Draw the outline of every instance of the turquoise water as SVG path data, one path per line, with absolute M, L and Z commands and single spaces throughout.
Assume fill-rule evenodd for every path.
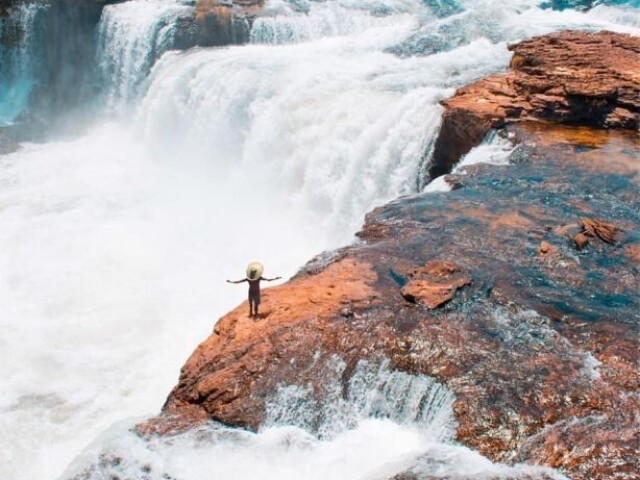
M 36 21 L 40 14 L 44 11 L 45 7 L 33 4 L 13 8 L 8 16 L 0 19 L 0 126 L 12 124 L 28 106 L 31 92 L 36 82 L 36 74 L 35 70 L 37 61 L 36 43 Z
M 550 8 L 554 10 L 579 9 L 584 10 L 602 5 L 607 6 L 626 6 L 636 8 L 640 8 L 640 0 L 549 0 L 540 3 L 541 8 Z
M 28 104 L 29 97 L 33 87 L 34 82 L 30 77 L 22 76 L 12 80 L 10 83 L 0 85 L 0 96 L 3 100 L 0 103 L 0 126 L 5 126 L 13 124 Z

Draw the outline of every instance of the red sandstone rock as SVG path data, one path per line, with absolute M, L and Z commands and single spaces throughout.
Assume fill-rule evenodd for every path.
M 235 0 L 231 2 L 223 2 L 219 0 L 197 0 L 195 11 L 195 22 L 197 33 L 196 44 L 202 46 L 217 46 L 240 43 L 248 41 L 248 27 L 243 29 L 241 25 L 247 25 L 247 21 L 251 21 L 263 6 L 265 0 Z
M 370 305 L 376 297 L 370 285 L 377 277 L 368 264 L 360 263 L 351 258 L 345 258 L 328 266 L 316 275 L 294 279 L 284 286 L 265 289 L 263 293 L 262 315 L 257 320 L 247 315 L 248 308 L 244 303 L 215 324 L 213 334 L 196 349 L 182 369 L 179 384 L 175 387 L 163 409 L 164 415 L 160 418 L 139 426 L 137 430 L 143 434 L 176 432 L 209 418 L 217 419 L 226 423 L 256 429 L 263 418 L 265 397 L 263 381 L 269 382 L 269 370 L 277 367 L 281 374 L 271 376 L 273 388 L 284 372 L 292 379 L 300 373 L 294 361 L 307 362 L 316 349 L 323 347 L 330 351 L 340 351 L 336 344 L 342 339 L 329 336 L 325 330 L 328 318 L 345 320 L 344 310 L 351 312 Z M 319 378 L 310 378 L 309 382 L 319 382 Z M 255 386 L 259 393 L 255 396 Z
M 579 223 L 582 231 L 574 236 L 573 240 L 577 250 L 581 250 L 587 246 L 589 242 L 589 238 L 598 238 L 606 243 L 612 244 L 615 243 L 616 235 L 619 231 L 619 228 L 611 224 L 598 219 L 581 218 Z
M 542 257 L 550 256 L 553 255 L 557 254 L 558 250 L 549 243 L 545 241 L 542 241 L 538 249 L 538 255 Z
M 585 248 L 588 245 L 589 241 L 588 236 L 584 233 L 580 233 L 576 235 L 573 238 L 574 243 L 577 250 L 581 250 Z
M 141 433 L 168 433 L 212 419 L 243 427 L 257 428 L 264 419 L 267 401 L 279 385 L 302 385 L 320 399 L 324 393 L 323 368 L 337 356 L 347 364 L 341 381 L 346 381 L 358 360 L 389 361 L 392 368 L 433 377 L 455 393 L 456 440 L 497 461 L 534 463 L 558 467 L 573 480 L 629 478 L 637 471 L 637 412 L 640 408 L 637 392 L 640 387 L 638 337 L 640 304 L 638 294 L 637 246 L 616 238 L 622 248 L 602 248 L 576 259 L 568 240 L 581 231 L 585 238 L 614 239 L 614 227 L 602 222 L 575 222 L 575 218 L 625 218 L 619 229 L 639 231 L 637 186 L 639 153 L 636 134 L 523 123 L 507 127 L 521 143 L 521 160 L 504 170 L 485 165 L 473 166 L 461 189 L 446 195 L 417 195 L 378 208 L 367 215 L 359 244 L 340 250 L 326 265 L 315 261 L 287 284 L 264 291 L 264 318 L 249 319 L 243 304 L 220 320 L 209 338 L 198 347 L 181 371 L 180 379 L 159 417 L 138 427 Z M 449 283 L 456 275 L 474 277 L 463 298 L 456 298 L 450 308 L 430 310 L 412 307 L 397 293 L 402 272 L 410 272 L 409 283 L 419 278 Z M 536 95 L 535 107 L 571 105 L 561 98 L 567 81 L 561 69 L 553 72 L 557 83 L 546 91 L 530 78 L 520 85 Z M 491 127 L 504 118 L 469 94 L 457 115 L 461 136 L 470 117 L 488 121 Z M 513 62 L 518 71 L 533 75 L 545 61 L 527 54 Z M 625 36 L 580 34 L 583 50 L 609 36 L 616 49 L 629 40 Z M 503 104 L 501 115 L 527 116 L 535 109 Z M 507 98 L 512 85 L 493 78 L 493 91 Z M 452 258 L 457 263 L 442 262 L 411 270 L 431 258 Z M 625 88 L 624 66 L 612 61 L 612 68 L 618 69 L 621 89 Z M 608 98 L 607 86 L 593 88 L 593 98 Z M 535 258 L 536 244 L 544 256 L 553 252 L 553 263 Z M 589 86 L 577 83 L 566 91 L 582 95 Z M 605 116 L 624 117 L 617 109 L 634 108 L 627 101 Z M 590 186 L 590 201 L 585 201 L 584 184 Z M 551 50 L 567 40 L 560 34 Z M 582 60 L 575 60 L 579 68 L 587 68 Z M 446 117 L 442 135 L 447 135 Z
M 426 305 L 429 309 L 434 309 L 446 303 L 452 299 L 457 290 L 471 283 L 471 278 L 456 265 L 451 262 L 438 260 L 427 263 L 424 267 L 414 270 L 408 275 L 411 280 L 401 289 L 402 296 L 409 302 Z
M 196 14 L 198 21 L 203 21 L 206 15 L 230 15 L 230 10 L 235 7 L 241 9 L 245 14 L 254 15 L 260 11 L 264 3 L 264 0 L 233 0 L 233 2 L 222 2 L 219 0 L 196 0 Z
M 596 237 L 607 243 L 611 244 L 615 243 L 615 237 L 619 229 L 611 224 L 599 219 L 595 220 L 587 218 L 582 218 L 580 221 L 584 235 L 594 238 Z
M 500 127 L 507 123 L 528 120 L 541 120 L 565 124 L 637 130 L 640 126 L 640 37 L 609 32 L 591 33 L 575 31 L 567 31 L 534 38 L 509 47 L 514 52 L 510 72 L 491 76 L 458 90 L 452 98 L 442 102 L 445 107 L 440 135 L 436 143 L 430 173 L 432 178 L 448 172 L 456 162 L 483 138 L 491 128 Z

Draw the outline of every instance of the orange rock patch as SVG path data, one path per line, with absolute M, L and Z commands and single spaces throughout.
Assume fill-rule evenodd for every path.
M 245 302 L 218 321 L 211 336 L 199 345 L 182 368 L 179 383 L 168 398 L 161 416 L 139 425 L 137 431 L 142 434 L 158 433 L 163 434 L 175 432 L 211 419 L 223 419 L 227 422 L 255 428 L 259 423 L 261 414 L 257 405 L 253 412 L 237 407 L 249 398 L 255 381 L 261 377 L 270 366 L 262 360 L 269 357 L 274 361 L 281 361 L 287 348 L 301 337 L 310 341 L 309 352 L 319 346 L 315 341 L 320 339 L 326 317 L 345 316 L 343 312 L 369 306 L 377 299 L 372 284 L 377 280 L 377 276 L 369 264 L 347 257 L 328 266 L 318 274 L 300 276 L 283 285 L 263 290 L 263 311 L 257 319 L 248 315 L 248 306 Z
M 413 270 L 408 276 L 411 280 L 401 288 L 401 294 L 407 301 L 424 305 L 431 309 L 435 309 L 451 300 L 457 290 L 471 283 L 471 277 L 452 262 L 436 260 L 428 263 L 423 267 Z
M 544 257 L 551 256 L 557 254 L 558 252 L 557 248 L 553 246 L 549 243 L 545 241 L 542 241 L 538 249 L 538 254 L 539 256 Z
M 596 237 L 605 242 L 611 244 L 615 243 L 615 236 L 619 229 L 615 226 L 602 220 L 598 219 L 581 218 L 580 221 L 583 231 L 586 236 L 594 238 Z

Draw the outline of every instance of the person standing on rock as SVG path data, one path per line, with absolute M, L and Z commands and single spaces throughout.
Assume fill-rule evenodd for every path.
M 249 311 L 249 316 L 258 316 L 258 309 L 261 301 L 260 288 L 260 280 L 269 281 L 274 281 L 282 278 L 280 277 L 276 277 L 270 279 L 262 276 L 264 268 L 262 264 L 258 262 L 253 262 L 248 265 L 246 272 L 246 278 L 241 280 L 235 281 L 227 280 L 227 282 L 237 284 L 245 282 L 249 282 L 249 289 L 248 296 L 250 312 Z

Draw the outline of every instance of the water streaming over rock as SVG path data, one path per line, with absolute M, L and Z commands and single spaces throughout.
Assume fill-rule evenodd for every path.
M 314 393 L 312 387 L 307 385 L 281 385 L 268 404 L 266 426 L 295 426 L 317 434 L 322 438 L 333 438 L 344 431 L 355 428 L 362 422 L 370 418 L 387 419 L 401 425 L 417 428 L 433 441 L 450 441 L 454 436 L 453 405 L 454 397 L 444 386 L 429 378 L 391 370 L 386 362 L 376 365 L 361 360 L 351 374 L 346 389 L 340 380 L 345 374 L 346 364 L 338 358 L 332 358 L 328 367 L 316 374 L 323 379 L 323 390 L 321 395 Z
M 179 22 L 189 18 L 193 13 L 193 8 L 178 2 L 158 0 L 136 0 L 119 4 L 106 6 L 103 11 L 99 26 L 96 60 L 99 64 L 108 107 L 114 109 L 134 99 L 140 92 L 142 85 L 155 61 L 164 53 L 176 45 Z
M 507 42 L 566 27 L 640 32 L 640 14 L 633 7 L 602 5 L 587 11 L 541 9 L 535 0 L 428 1 L 402 0 L 268 3 L 265 15 L 254 22 L 251 46 L 167 52 L 184 7 L 172 1 L 134 1 L 108 7 L 92 31 L 99 35 L 101 75 L 109 113 L 130 112 L 111 124 L 101 112 L 80 126 L 86 133 L 76 138 L 23 145 L 22 151 L 0 157 L 0 328 L 0 427 L 0 478 L 11 480 L 55 479 L 84 447 L 106 430 L 92 448 L 98 466 L 120 459 L 114 469 L 139 468 L 134 478 L 144 478 L 145 461 L 182 474 L 177 479 L 204 478 L 203 472 L 218 472 L 218 478 L 317 478 L 322 471 L 332 478 L 355 478 L 430 451 L 445 459 L 463 460 L 488 474 L 501 469 L 471 451 L 432 439 L 394 417 L 365 419 L 329 439 L 320 440 L 299 428 L 274 426 L 257 434 L 214 428 L 148 444 L 125 431 L 132 421 L 108 430 L 115 422 L 156 412 L 178 375 L 178 368 L 196 344 L 208 335 L 216 318 L 243 299 L 246 293 L 223 282 L 242 274 L 245 264 L 259 257 L 270 274 L 289 275 L 319 251 L 350 241 L 364 214 L 377 204 L 422 187 L 419 178 L 439 125 L 440 101 L 459 86 L 507 66 Z M 79 80 L 78 90 L 89 90 L 97 77 L 68 68 L 56 84 L 74 87 L 52 92 L 56 105 L 64 105 Z M 396 384 L 408 383 L 404 393 L 435 394 L 430 382 L 395 375 Z M 138 449 L 135 459 L 100 457 L 106 444 L 121 452 Z M 379 392 L 380 381 L 367 384 Z
M 0 16 L 0 126 L 13 123 L 23 110 L 27 107 L 29 99 L 35 81 L 35 63 L 37 59 L 37 46 L 35 25 L 37 16 L 47 7 L 36 3 L 29 3 L 16 6 L 10 9 L 5 17 Z
M 566 480 L 563 476 L 549 469 L 519 465 L 513 467 L 492 463 L 467 448 L 454 445 L 453 395 L 446 388 L 429 378 L 391 370 L 386 363 L 359 362 L 344 386 L 345 363 L 334 357 L 317 375 L 322 376 L 323 394 L 317 395 L 304 385 L 282 385 L 268 402 L 268 419 L 258 433 L 236 430 L 213 423 L 170 439 L 158 438 L 145 442 L 126 431 L 126 424 L 115 426 L 80 455 L 62 478 L 77 480 L 98 480 L 104 478 L 137 478 L 141 475 L 150 480 L 194 480 L 208 476 L 223 480 L 240 478 L 292 480 L 296 478 L 349 480 L 355 478 L 385 480 L 396 474 L 406 471 L 443 478 L 463 474 L 478 479 L 514 478 L 545 474 L 551 479 Z
M 348 0 L 344 1 L 322 2 L 300 1 L 290 2 L 282 0 L 278 0 L 267 3 L 262 15 L 255 20 L 251 32 L 251 41 L 255 43 L 278 44 L 303 42 L 326 37 L 350 35 L 363 32 L 373 27 L 385 25 L 392 25 L 398 22 L 398 14 L 415 12 L 420 9 L 420 5 L 410 1 L 398 1 L 385 3 L 374 1 L 355 2 Z

